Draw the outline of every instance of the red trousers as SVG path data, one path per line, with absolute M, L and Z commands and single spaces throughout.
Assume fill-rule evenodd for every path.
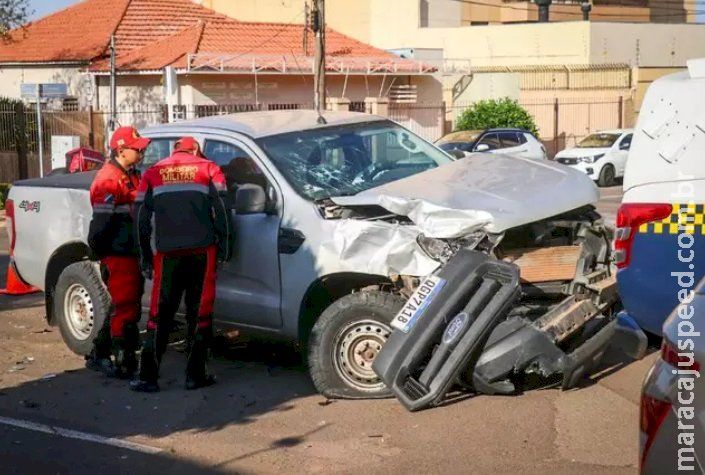
M 127 256 L 108 256 L 101 260 L 107 271 L 106 284 L 112 300 L 113 312 L 110 318 L 110 334 L 112 338 L 126 338 L 125 329 L 127 324 L 135 324 L 140 320 L 141 312 L 141 300 L 144 287 L 138 258 Z
M 186 309 L 186 315 L 189 326 L 199 330 L 210 330 L 212 326 L 212 316 L 216 290 L 217 246 L 212 246 L 202 249 L 171 252 L 166 254 L 157 252 L 154 257 L 154 271 L 149 322 L 147 326 L 148 330 L 157 330 L 158 325 L 165 324 L 169 328 L 178 309 L 183 296 Z

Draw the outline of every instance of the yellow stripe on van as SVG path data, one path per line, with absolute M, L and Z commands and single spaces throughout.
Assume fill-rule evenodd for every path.
M 705 205 L 701 204 L 694 205 L 674 203 L 672 206 L 672 212 L 670 216 L 660 221 L 644 224 L 640 226 L 638 232 L 642 234 L 663 234 L 676 235 L 681 233 L 698 234 L 705 235 Z

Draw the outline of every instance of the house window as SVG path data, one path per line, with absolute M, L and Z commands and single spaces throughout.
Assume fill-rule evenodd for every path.
M 79 103 L 77 97 L 67 97 L 63 99 L 61 111 L 66 112 L 70 112 L 79 111 Z

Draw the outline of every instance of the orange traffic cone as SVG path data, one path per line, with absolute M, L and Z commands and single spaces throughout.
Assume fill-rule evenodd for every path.
M 39 292 L 42 290 L 24 283 L 19 277 L 16 271 L 11 257 L 8 267 L 6 287 L 5 289 L 0 289 L 0 294 L 13 295 L 25 295 Z

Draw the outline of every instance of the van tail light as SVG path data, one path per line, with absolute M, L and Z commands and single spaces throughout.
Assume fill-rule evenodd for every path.
M 642 433 L 646 438 L 643 445 L 640 462 L 640 473 L 643 473 L 643 468 L 651 447 L 659 430 L 672 406 L 670 402 L 657 399 L 646 394 L 642 393 L 640 408 L 640 429 Z
M 615 244 L 616 264 L 619 269 L 626 268 L 630 263 L 633 240 L 637 233 L 640 226 L 651 222 L 660 221 L 670 216 L 673 208 L 671 204 L 637 203 L 626 203 L 621 205 L 618 211 L 616 222 L 617 229 L 616 233 Z
M 6 231 L 8 236 L 9 248 L 9 254 L 12 255 L 14 250 L 16 237 L 15 228 L 15 216 L 14 203 L 12 199 L 7 199 L 5 203 L 6 221 Z
M 687 370 L 700 371 L 700 363 L 696 360 L 682 354 L 674 347 L 664 338 L 661 347 L 661 358 L 670 365 L 681 370 Z M 692 355 L 692 352 L 688 353 Z

